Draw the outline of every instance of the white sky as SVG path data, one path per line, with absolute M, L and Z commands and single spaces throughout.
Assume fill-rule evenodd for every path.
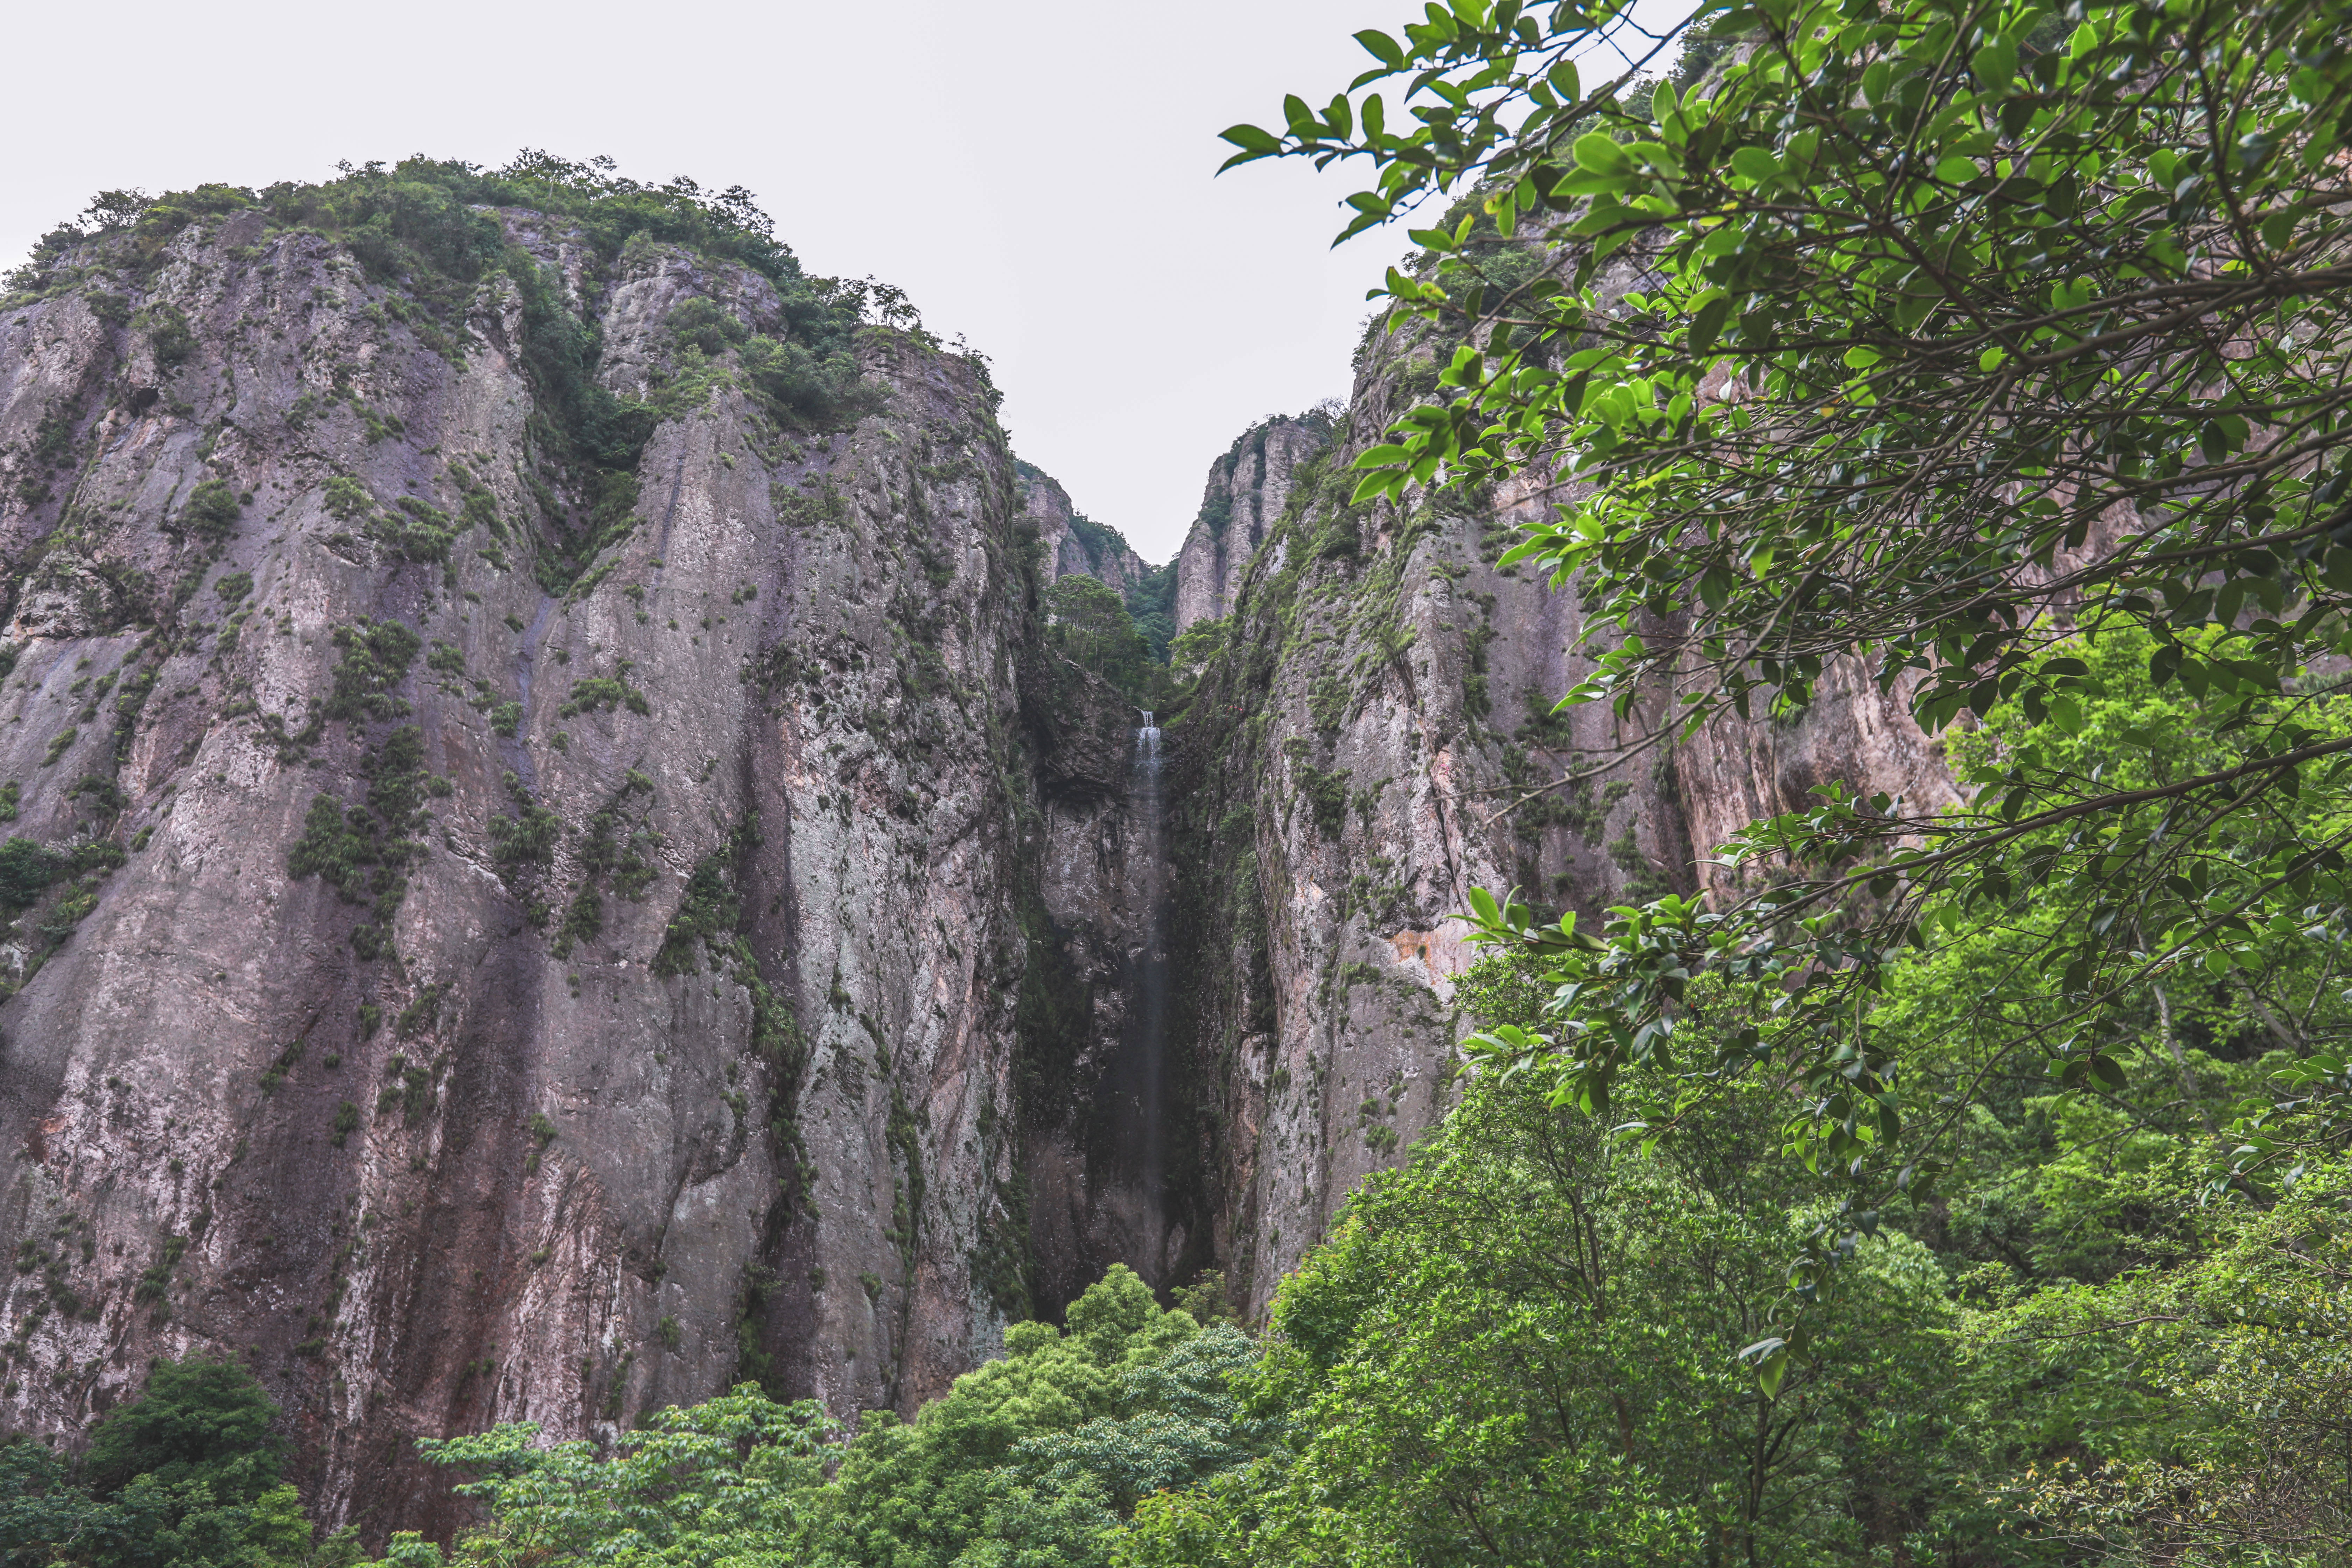
M 331 176 L 336 161 L 394 160 L 414 152 L 497 165 L 527 145 L 577 158 L 609 153 L 632 176 L 751 187 L 812 272 L 877 277 L 905 288 L 932 330 L 990 356 L 1016 451 L 1064 481 L 1081 510 L 1120 530 L 1152 562 L 1172 555 L 1198 506 L 1206 464 L 1254 419 L 1345 394 L 1366 290 L 1407 247 L 1402 235 L 1370 234 L 1330 251 L 1350 179 L 1292 165 L 1255 164 L 1213 180 L 1228 123 L 1277 123 L 1285 91 L 1323 101 L 1370 61 L 1349 35 L 1418 14 L 1407 0 L 1001 1 L 995 5 L 814 3 L 522 5 L 494 0 L 343 7 L 228 0 L 203 6 L 135 0 L 106 8 L 29 6 L 9 24 L 12 57 L 47 64 L 11 81 L 8 174 L 0 194 L 0 267 L 103 187 L 169 188 Z

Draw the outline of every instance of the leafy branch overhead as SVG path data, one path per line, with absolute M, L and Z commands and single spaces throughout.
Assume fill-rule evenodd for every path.
M 1359 500 L 1512 474 L 1556 502 L 1504 561 L 1534 563 L 1581 595 L 1591 673 L 1567 698 L 1682 739 L 1715 719 L 1801 715 L 1842 663 L 1904 703 L 1931 735 L 2000 720 L 1999 742 L 1961 748 L 1958 805 L 1822 788 L 1807 806 L 1748 825 L 1722 849 L 1716 896 L 1616 910 L 1597 936 L 1481 895 L 1480 936 L 1553 961 L 1559 997 L 1542 1031 L 1489 1037 L 1494 1060 L 1549 1074 L 1559 1096 L 1664 1135 L 1697 1099 L 1754 1067 L 1810 1087 L 1789 1130 L 1793 1151 L 1863 1183 L 1798 1276 L 1808 1289 L 1883 1195 L 1925 1179 L 1935 1139 L 1881 1162 L 1907 1127 L 1948 1130 L 1955 1109 L 1915 1101 L 1873 1012 L 1897 959 L 2034 908 L 2062 910 L 2033 960 L 2059 982 L 2047 1006 L 1997 1031 L 2001 1052 L 2040 1058 L 2061 1085 L 2103 1093 L 2122 1084 L 2119 1045 L 2168 978 L 2259 979 L 2285 946 L 2343 942 L 2352 735 L 2330 674 L 2352 650 L 2352 388 L 2347 382 L 2352 6 L 1946 0 L 1784 0 L 1699 6 L 1687 22 L 1722 58 L 1682 80 L 1635 79 L 1667 58 L 1624 5 L 1459 1 L 1392 36 L 1358 35 L 1377 64 L 1319 110 L 1293 97 L 1279 132 L 1236 126 L 1234 163 L 1276 155 L 1370 167 L 1345 234 L 1454 200 L 1444 225 L 1412 230 L 1429 265 L 1388 275 L 1389 330 L 1445 333 L 1455 344 L 1436 392 L 1360 458 Z M 2216 1154 L 2215 1180 L 2242 1184 L 2316 1133 L 2273 1108 L 2252 1108 Z M 2085 720 L 2146 688 L 2189 731 L 2108 737 L 2157 769 L 2086 761 Z M 2322 1031 L 2284 1099 L 2344 1086 L 2340 1042 Z M 1481 232 L 1542 259 L 1509 287 L 1490 285 Z M 1703 990 L 1733 1026 L 1678 1049 Z M 1575 60 L 1609 46 L 1632 67 L 1589 89 Z

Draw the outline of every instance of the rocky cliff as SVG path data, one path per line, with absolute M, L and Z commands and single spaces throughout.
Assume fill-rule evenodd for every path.
M 1048 583 L 1071 574 L 1093 577 L 1126 596 L 1142 584 L 1151 570 L 1117 531 L 1077 512 L 1063 485 L 1041 470 L 1015 459 L 1023 514 L 1038 535 L 1042 574 Z
M 1874 684 L 1843 668 L 1810 714 L 1791 723 L 1719 724 L 1584 783 L 1545 788 L 1642 732 L 1595 709 L 1552 710 L 1583 672 L 1575 596 L 1496 562 L 1514 537 L 1510 524 L 1549 504 L 1529 488 L 1351 507 L 1349 465 L 1434 377 L 1429 349 L 1412 336 L 1381 342 L 1331 432 L 1280 420 L 1253 429 L 1209 474 L 1212 508 L 1235 498 L 1223 538 L 1198 523 L 1179 561 L 1178 603 L 1194 618 L 1227 616 L 1222 639 L 1172 717 L 1171 843 L 1180 1068 L 1203 1146 L 1202 1184 L 1237 1307 L 1254 1316 L 1365 1173 L 1393 1163 L 1453 1102 L 1458 1042 L 1473 1023 L 1454 1007 L 1454 980 L 1475 960 L 1457 919 L 1472 887 L 1517 888 L 1538 907 L 1597 919 L 1612 904 L 1699 889 L 1704 853 L 1750 817 L 1790 808 L 1816 784 L 1838 778 L 1933 800 L 1949 789 L 1938 750 Z
M 1495 563 L 1531 497 L 1510 491 L 1350 509 L 1344 467 L 1428 380 L 1427 348 L 1384 338 L 1347 408 L 1259 425 L 1215 463 L 1174 580 L 1179 621 L 1224 623 L 1152 734 L 1125 695 L 1056 651 L 1039 588 L 1081 571 L 1138 600 L 1166 584 L 1007 449 L 984 371 L 858 292 L 809 279 L 740 212 L 686 190 L 559 186 L 539 205 L 407 165 L 320 188 L 205 189 L 104 236 L 54 236 L 0 312 L 0 1241 L 19 1265 L 0 1290 L 0 1422 L 70 1437 L 168 1353 L 245 1356 L 290 1415 L 299 1480 L 329 1521 L 435 1529 L 453 1516 L 412 1440 L 515 1418 L 588 1436 L 749 1377 L 836 1408 L 911 1407 L 1119 1260 L 1166 1287 L 1219 1267 L 1255 1313 L 1362 1173 L 1392 1162 L 1452 1101 L 1466 891 L 1511 884 L 1580 911 L 1693 880 L 1696 848 L 1829 776 L 1934 788 L 1933 751 L 1864 681 L 1798 724 L 1715 731 L 1582 786 L 1537 787 L 1619 739 L 1601 714 L 1549 711 L 1575 676 L 1573 599 Z
M 1029 1191 L 1051 1289 L 1097 1268 L 1135 1216 L 1090 1191 L 1086 1081 L 1115 1050 L 1136 886 L 1123 826 L 1135 721 L 1119 702 L 1035 646 L 1039 541 L 982 370 L 912 331 L 856 327 L 827 361 L 824 315 L 793 279 L 585 218 L 496 211 L 491 265 L 441 274 L 227 195 L 68 249 L 0 319 L 0 531 L 11 625 L 0 698 L 7 947 L 0 1241 L 20 1262 L 5 1290 L 7 1426 L 71 1435 L 137 1382 L 150 1356 L 205 1350 L 247 1356 L 297 1426 L 298 1476 L 324 1515 L 379 1531 L 446 1519 L 412 1439 L 510 1418 L 584 1435 L 750 1376 L 846 1411 L 933 1396 L 1034 1309 Z M 639 445 L 618 459 L 598 422 L 636 421 Z
M 1200 621 L 1222 618 L 1233 609 L 1246 569 L 1285 514 L 1298 468 L 1328 447 L 1336 415 L 1328 406 L 1299 416 L 1277 416 L 1250 427 L 1211 466 L 1199 511 L 1175 560 L 1174 628 L 1180 633 Z

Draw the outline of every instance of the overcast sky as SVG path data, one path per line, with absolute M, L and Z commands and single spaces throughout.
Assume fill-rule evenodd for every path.
M 1285 91 L 1327 100 L 1368 60 L 1349 34 L 1418 13 L 1402 0 L 1193 0 L 1186 5 L 1045 0 L 876 6 L 835 3 L 514 5 L 492 0 L 356 6 L 137 2 L 94 10 L 29 6 L 9 25 L 12 57 L 42 66 L 13 73 L 6 179 L 0 181 L 0 257 L 13 266 L 37 237 L 104 187 L 169 188 L 331 176 L 337 161 L 394 160 L 412 153 L 497 164 L 528 145 L 578 158 L 608 153 L 633 177 L 748 185 L 813 272 L 880 278 L 906 289 L 935 332 L 963 336 L 992 361 L 1016 451 L 1063 480 L 1081 510 L 1122 531 L 1150 561 L 1172 555 L 1197 508 L 1206 465 L 1252 420 L 1345 394 L 1366 291 L 1405 247 L 1402 236 L 1369 235 L 1329 250 L 1349 182 L 1296 166 L 1255 165 L 1212 178 L 1225 149 L 1216 133 L 1237 120 L 1276 122 Z

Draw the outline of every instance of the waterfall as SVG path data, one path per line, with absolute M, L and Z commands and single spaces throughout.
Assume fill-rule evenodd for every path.
M 1140 903 L 1134 997 L 1137 1012 L 1130 1035 L 1137 1060 L 1134 1086 L 1143 1190 L 1154 1210 L 1164 1203 L 1163 1180 L 1165 1049 L 1168 994 L 1168 964 L 1165 910 L 1169 892 L 1161 794 L 1161 731 L 1151 710 L 1139 710 L 1142 721 L 1136 732 L 1131 795 L 1139 864 L 1131 868 L 1131 886 Z

